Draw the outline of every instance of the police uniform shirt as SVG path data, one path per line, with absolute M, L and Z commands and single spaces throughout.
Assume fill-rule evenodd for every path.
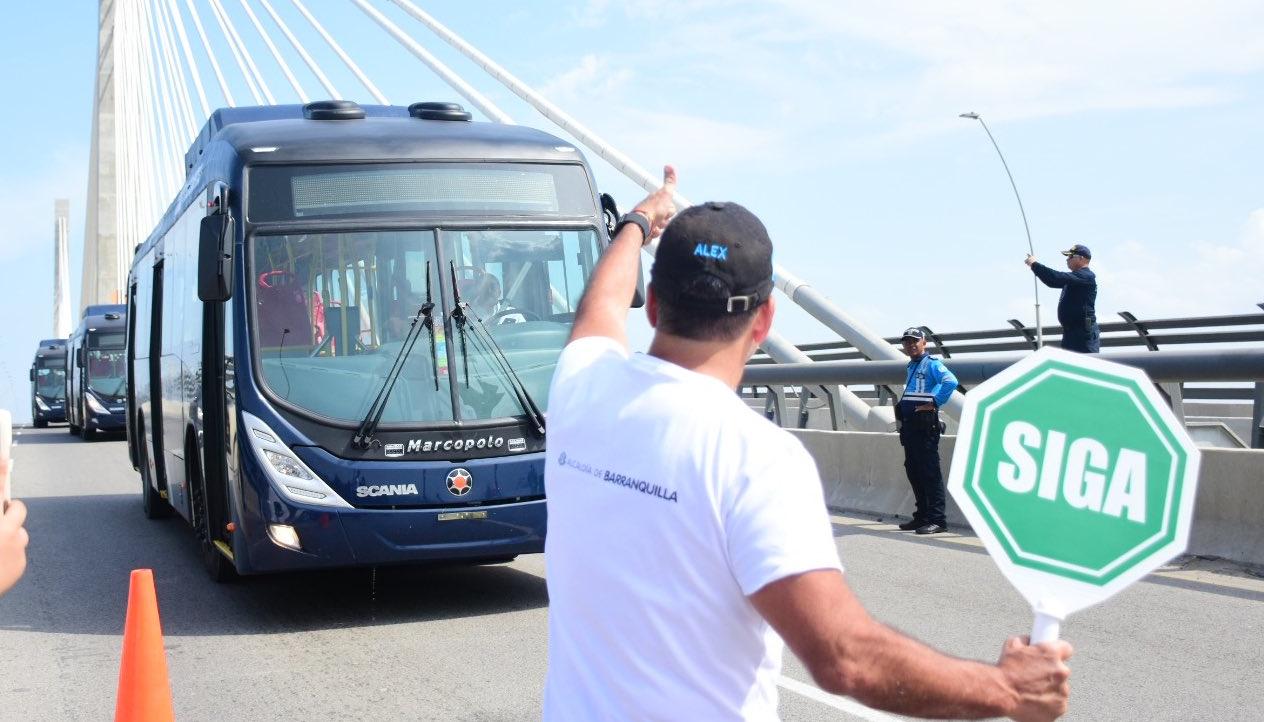
M 546 557 L 549 610 L 549 660 L 543 707 L 545 720 L 681 719 L 696 720 L 775 719 L 783 643 L 747 598 L 773 581 L 810 570 L 841 568 L 815 464 L 798 440 L 750 409 L 723 382 L 644 354 L 631 355 L 612 339 L 591 336 L 569 344 L 561 354 L 549 396 L 549 440 L 545 473 L 549 522 Z

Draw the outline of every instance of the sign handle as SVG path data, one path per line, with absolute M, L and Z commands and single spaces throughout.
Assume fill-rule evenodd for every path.
M 1059 638 L 1061 619 L 1041 611 L 1036 611 L 1030 638 L 1031 644 L 1036 644 L 1044 642 L 1056 641 Z

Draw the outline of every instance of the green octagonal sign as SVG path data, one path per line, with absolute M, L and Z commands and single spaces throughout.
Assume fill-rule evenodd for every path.
M 1107 598 L 1185 550 L 1192 516 L 1200 453 L 1146 375 L 1137 369 L 1055 349 L 1042 349 L 968 392 L 950 472 L 949 491 L 1003 572 L 1053 628 L 1066 615 Z

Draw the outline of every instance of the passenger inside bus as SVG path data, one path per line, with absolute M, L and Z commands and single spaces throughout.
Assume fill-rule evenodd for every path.
M 280 347 L 287 345 L 294 347 L 310 346 L 315 329 L 307 308 L 304 290 L 298 282 L 296 274 L 286 270 L 273 270 L 261 273 L 257 280 L 256 302 L 258 307 L 258 342 L 264 347 Z
M 499 324 L 520 323 L 530 320 L 540 320 L 537 314 L 517 308 L 506 298 L 502 297 L 502 286 L 500 280 L 493 274 L 478 266 L 464 266 L 457 269 L 457 289 L 462 301 L 468 303 L 471 309 L 478 318 L 488 324 Z

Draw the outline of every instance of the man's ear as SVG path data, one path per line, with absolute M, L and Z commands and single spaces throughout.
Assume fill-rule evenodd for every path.
M 652 328 L 656 328 L 658 323 L 658 314 L 659 308 L 655 292 L 652 286 L 646 288 L 647 295 L 645 307 L 648 321 Z
M 771 331 L 776 308 L 776 301 L 774 297 L 770 297 L 767 302 L 758 309 L 753 323 L 751 329 L 751 340 L 754 347 L 757 347 L 763 343 Z

